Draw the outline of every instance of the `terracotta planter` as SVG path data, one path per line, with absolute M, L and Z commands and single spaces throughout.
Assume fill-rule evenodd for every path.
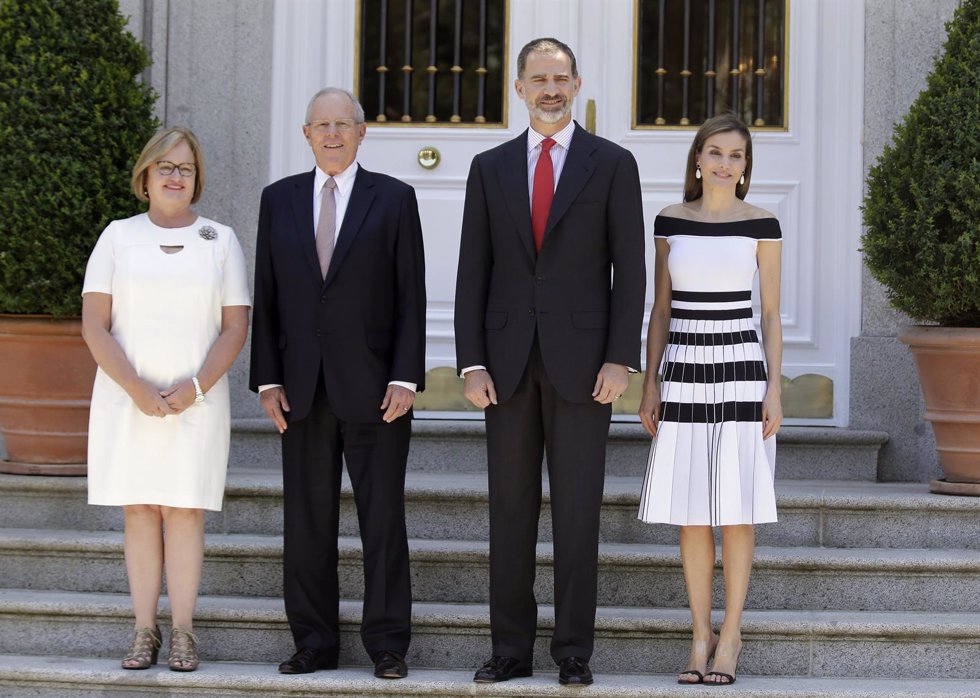
M 933 426 L 940 461 L 945 477 L 931 483 L 931 491 L 937 492 L 980 496 L 980 329 L 912 326 L 904 329 L 898 338 L 910 347 L 916 364 L 926 405 L 925 417 Z
M 48 316 L 0 315 L 0 427 L 9 460 L 0 461 L 0 471 L 10 473 L 84 475 L 86 471 L 89 408 L 96 366 L 81 336 L 81 323 L 79 319 L 54 320 Z

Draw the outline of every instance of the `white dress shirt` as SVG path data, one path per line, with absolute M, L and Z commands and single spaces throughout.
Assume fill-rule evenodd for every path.
M 336 186 L 334 193 L 336 205 L 336 218 L 335 235 L 339 234 L 349 202 L 359 165 L 355 161 L 345 170 L 333 176 Z M 330 176 L 317 166 L 315 172 L 313 190 L 313 228 L 315 237 L 318 224 L 319 216 L 325 191 L 324 185 Z
M 552 160 L 554 175 L 554 184 L 556 189 L 564 165 L 575 128 L 574 122 L 570 122 L 567 126 L 551 137 L 556 142 L 549 152 Z M 548 137 L 536 132 L 533 128 L 529 128 L 527 140 L 528 180 L 529 201 L 533 201 L 533 185 L 535 169 L 542 150 L 540 144 Z

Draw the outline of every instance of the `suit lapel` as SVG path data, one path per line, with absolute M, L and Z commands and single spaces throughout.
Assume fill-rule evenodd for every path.
M 293 211 L 297 222 L 293 227 L 294 234 L 298 236 L 298 243 L 304 257 L 318 278 L 320 277 L 320 268 L 316 250 L 315 235 L 313 220 L 313 191 L 314 173 L 310 172 L 307 177 L 302 178 L 297 185 L 293 193 Z
M 349 202 L 340 229 L 324 283 L 325 287 L 333 280 L 349 251 L 358 233 L 375 197 L 373 175 L 362 167 L 358 166 Z
M 531 221 L 531 212 L 527 178 L 527 130 L 519 136 L 506 144 L 502 150 L 497 169 L 498 182 L 504 193 L 504 201 L 514 223 L 518 234 L 532 260 L 536 257 Z
M 576 124 L 571 143 L 560 176 L 546 226 L 543 245 L 547 243 L 548 236 L 567 211 L 591 176 L 595 166 L 593 155 L 596 149 L 595 138 Z

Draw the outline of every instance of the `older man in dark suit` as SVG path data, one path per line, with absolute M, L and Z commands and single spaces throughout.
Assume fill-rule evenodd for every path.
M 287 617 L 298 651 L 278 667 L 283 674 L 336 668 L 339 649 L 337 547 L 342 459 L 346 461 L 358 510 L 365 575 L 362 640 L 380 678 L 402 678 L 408 673 L 404 658 L 410 639 L 411 590 L 404 508 L 404 487 L 412 405 L 424 379 L 425 303 L 423 244 L 415 190 L 396 179 L 360 168 L 355 157 L 366 130 L 362 108 L 349 92 L 327 87 L 311 99 L 303 131 L 316 159 L 315 170 L 276 181 L 263 191 L 258 224 L 250 386 L 260 392 L 262 406 L 282 435 L 284 495 L 284 593 Z
M 455 322 L 458 365 L 465 378 L 465 395 L 486 414 L 490 508 L 490 597 L 493 656 L 475 675 L 476 682 L 493 682 L 531 675 L 537 611 L 533 589 L 543 453 L 547 454 L 554 533 L 555 627 L 550 649 L 562 684 L 590 684 L 596 602 L 598 530 L 611 403 L 627 388 L 629 367 L 639 367 L 645 278 L 642 208 L 637 166 L 630 152 L 579 127 L 571 119 L 571 107 L 581 83 L 572 49 L 556 39 L 535 39 L 520 51 L 515 87 L 530 114 L 530 130 L 474 159 L 467 184 L 456 291 Z

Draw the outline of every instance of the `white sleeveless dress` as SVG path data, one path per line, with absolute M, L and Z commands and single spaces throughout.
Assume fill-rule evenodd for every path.
M 220 331 L 222 306 L 251 306 L 244 255 L 232 228 L 200 216 L 191 226 L 170 229 L 154 225 L 146 214 L 110 223 L 101 235 L 88 262 L 83 291 L 112 294 L 111 332 L 138 374 L 161 390 L 197 374 Z M 221 510 L 230 441 L 230 407 L 227 375 L 223 377 L 206 393 L 206 400 L 176 415 L 161 418 L 144 415 L 122 388 L 99 368 L 94 383 L 89 426 L 88 461 L 89 504 L 105 505 L 148 504 Z M 161 246 L 183 246 L 182 250 L 171 255 L 162 251 Z
M 662 363 L 661 408 L 658 433 L 651 447 L 638 518 L 647 523 L 719 526 L 773 522 L 777 519 L 774 492 L 775 438 L 762 439 L 762 406 L 767 384 L 765 358 L 752 317 L 751 287 L 757 270 L 757 245 L 782 240 L 778 220 L 769 218 L 723 223 L 709 223 L 657 216 L 654 236 L 666 239 L 671 247 L 668 262 L 672 288 L 670 331 Z

